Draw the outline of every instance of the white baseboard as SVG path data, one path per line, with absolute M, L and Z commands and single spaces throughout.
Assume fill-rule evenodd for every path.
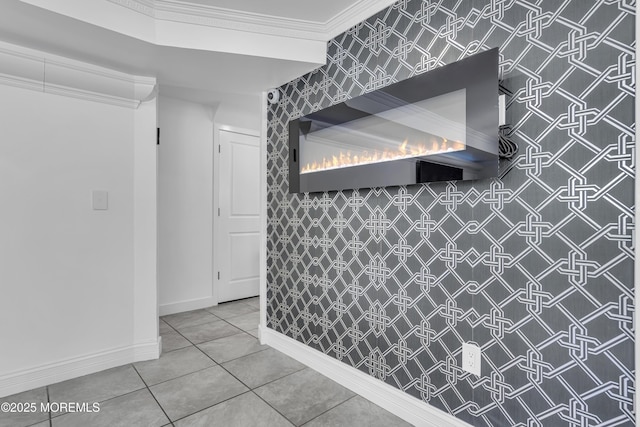
M 416 398 L 337 360 L 282 334 L 261 326 L 259 331 L 261 342 L 297 360 L 374 403 L 412 424 L 422 427 L 471 427 L 467 423 Z
M 200 298 L 196 299 L 163 304 L 159 305 L 159 315 L 162 316 L 188 311 L 210 307 L 217 304 L 212 296 L 210 297 Z
M 0 376 L 0 397 L 7 396 L 89 374 L 95 373 L 103 370 L 136 362 L 158 358 L 160 354 L 160 340 L 142 343 L 130 346 L 112 349 L 96 353 L 73 358 L 7 374 Z
M 144 343 L 138 343 L 131 347 L 133 350 L 133 362 L 129 363 L 151 360 L 159 358 L 162 352 L 162 337 L 158 336 L 157 340 L 151 341 Z

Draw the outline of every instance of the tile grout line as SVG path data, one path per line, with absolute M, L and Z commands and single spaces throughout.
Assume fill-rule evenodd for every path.
M 48 384 L 45 388 L 47 397 L 47 403 L 51 403 L 50 393 L 49 389 L 49 385 Z M 49 427 L 51 427 L 53 426 L 51 410 L 50 411 L 49 409 L 48 414 Z
M 196 344 L 194 343 L 181 333 L 177 328 L 160 318 L 158 318 L 168 325 L 178 334 L 188 341 L 192 347 L 194 347 L 215 364 L 214 366 L 201 369 L 160 383 L 154 384 L 154 386 L 179 378 L 217 366 L 221 368 L 240 383 L 248 389 L 245 392 L 228 398 L 217 403 L 175 420 L 178 421 L 194 415 L 235 398 L 248 393 L 252 393 L 262 400 L 254 391 L 254 389 L 243 382 L 224 367 L 198 346 L 198 345 L 203 344 L 243 333 L 257 340 L 258 339 L 247 331 L 219 317 L 205 309 L 209 314 L 230 325 L 241 331 L 236 334 L 221 337 L 211 340 Z M 149 386 L 132 363 L 135 370 L 167 418 L 171 423 L 172 427 L 174 421 L 168 415 L 151 390 Z M 265 351 L 272 347 L 268 347 L 268 348 L 251 353 L 223 362 L 225 363 Z M 292 424 L 295 425 L 291 421 L 265 401 L 266 404 Z M 253 310 L 253 311 L 235 316 L 229 318 L 237 317 L 252 313 L 258 310 Z M 172 350 L 171 352 L 188 348 L 190 347 L 187 346 L 180 349 Z M 206 322 L 199 325 L 191 325 L 194 326 L 198 326 L 214 322 Z M 260 387 L 277 380 L 277 379 L 261 385 L 258 387 Z M 283 378 L 294 373 L 291 373 L 280 378 Z
M 147 385 L 147 388 L 155 387 L 156 386 L 177 379 L 206 370 L 220 365 L 214 361 L 215 365 L 214 366 L 210 366 L 192 371 L 185 374 L 182 374 L 172 378 L 156 383 L 149 385 Z M 189 347 L 185 347 L 185 348 L 179 350 L 183 350 Z M 138 375 L 140 375 L 139 372 Z M 145 384 L 146 386 L 146 381 Z
M 204 368 L 160 382 L 151 386 L 149 386 L 135 367 L 134 368 L 153 397 L 173 426 L 173 422 L 153 393 L 150 389 L 151 387 L 193 374 L 216 366 L 221 368 L 232 376 L 248 389 L 244 392 L 228 398 L 216 403 L 217 404 L 212 405 L 180 418 L 174 421 L 178 421 L 203 411 L 219 404 L 227 401 L 244 394 L 251 392 L 252 389 L 234 376 L 211 357 L 207 354 L 194 343 L 189 346 L 194 347 L 202 353 L 216 365 Z M 182 349 L 190 347 L 188 346 Z M 232 360 L 239 359 L 237 358 Z
M 209 324 L 216 323 L 218 323 L 222 321 L 222 319 L 216 317 L 215 319 L 201 323 L 194 324 L 192 325 L 182 326 L 179 328 L 183 329 L 199 327 Z M 181 333 L 180 332 L 177 328 L 172 326 L 175 332 Z
M 251 387 L 243 382 L 232 373 L 225 368 L 224 366 L 220 365 L 222 368 L 237 380 L 247 387 L 251 393 L 255 395 L 272 409 L 282 416 L 286 420 L 290 422 L 293 426 L 297 425 L 294 423 L 277 409 L 264 399 L 255 392 L 256 389 L 265 386 L 274 382 L 292 375 L 301 371 L 307 368 L 306 366 L 299 370 L 295 371 L 273 380 L 255 387 Z M 241 359 L 240 358 L 232 359 L 234 360 Z M 269 349 L 265 349 L 264 352 Z M 257 352 L 251 354 L 257 354 Z M 245 355 L 241 357 L 246 357 Z
M 179 331 L 177 329 L 170 325 L 177 333 L 191 343 L 190 345 L 198 350 L 215 364 L 214 367 L 217 366 L 221 368 L 235 379 L 240 383 L 248 389 L 246 391 L 237 395 L 230 397 L 215 404 L 207 407 L 178 419 L 174 420 L 179 421 L 192 416 L 196 414 L 204 411 L 220 404 L 228 401 L 235 398 L 248 393 L 253 393 L 253 389 L 243 382 L 230 372 L 226 369 L 212 357 L 201 349 L 198 345 L 214 341 L 232 336 L 239 335 L 241 332 L 248 335 L 255 339 L 255 337 L 246 331 L 233 325 L 225 320 L 226 319 L 218 318 L 223 321 L 224 321 L 232 326 L 236 327 L 240 332 L 236 334 L 231 335 L 217 338 L 212 340 L 206 341 L 198 344 L 194 344 Z M 236 358 L 228 361 L 222 362 L 225 363 L 239 359 L 243 357 L 258 353 L 262 351 L 267 351 L 270 347 L 253 353 L 251 353 Z M 202 371 L 202 370 L 212 368 L 212 367 L 208 367 L 191 373 Z M 164 409 L 156 399 L 156 401 L 163 411 L 164 413 Z M 167 417 L 171 422 L 172 427 L 174 421 L 169 418 L 167 414 Z M 186 374 L 175 378 L 179 378 L 190 374 Z M 142 377 L 136 368 L 136 371 L 141 378 Z M 208 313 L 216 317 L 213 313 Z M 145 384 L 146 386 L 146 382 L 142 379 Z M 152 395 L 154 394 L 149 390 Z M 188 348 L 188 346 L 183 348 Z M 166 382 L 172 380 L 167 380 Z M 286 417 L 284 418 L 289 420 Z M 177 349 L 173 351 L 177 351 Z M 158 384 L 154 384 L 154 386 L 156 385 Z M 207 323 L 202 323 L 205 324 Z M 198 325 L 193 325 L 196 326 Z M 162 383 L 157 383 L 160 384 Z M 155 395 L 154 398 L 155 400 Z M 165 414 L 166 416 L 166 411 Z
M 255 389 L 251 389 L 250 392 L 252 393 L 263 402 L 277 413 L 279 414 L 293 426 L 297 425 L 285 415 L 263 398 L 255 392 Z
M 272 380 L 268 382 L 252 388 L 245 384 L 253 394 L 257 396 L 261 400 L 264 402 L 271 408 L 279 414 L 283 416 L 283 418 L 289 422 L 294 426 L 296 426 L 296 424 L 283 414 L 276 408 L 256 393 L 255 390 L 259 388 L 263 387 L 274 382 L 292 375 L 301 371 L 308 368 L 306 366 L 301 369 L 290 373 L 276 379 Z M 231 372 L 227 371 L 231 375 L 235 378 L 242 382 L 241 380 L 236 377 Z M 227 370 L 224 367 L 222 368 Z
M 237 326 L 230 322 L 225 319 L 219 317 L 207 311 L 211 315 L 217 318 L 218 320 L 184 327 L 188 328 L 205 325 L 208 323 L 212 323 L 222 321 L 226 322 L 229 325 L 257 339 L 257 338 L 248 331 Z M 176 332 L 184 338 L 193 345 L 203 344 L 203 343 L 216 340 L 214 339 L 224 338 L 224 336 L 200 343 L 195 343 L 188 338 L 183 334 L 175 327 L 168 325 Z M 255 313 L 257 311 L 251 311 L 253 312 L 246 313 L 236 316 L 229 317 L 229 319 L 242 316 L 249 314 Z M 167 322 L 163 320 L 164 323 L 168 324 Z M 235 333 L 231 335 L 236 335 Z M 162 320 L 161 318 L 158 320 Z
M 234 314 L 227 316 L 226 317 L 226 318 L 230 318 L 237 317 L 257 312 L 260 310 L 246 304 L 245 305 L 249 311 L 246 311 L 238 314 Z M 213 310 L 220 307 L 221 306 L 213 306 L 208 308 L 204 309 L 206 311 L 210 314 L 211 314 L 222 319 L 223 319 L 220 315 L 216 314 L 216 312 L 210 310 Z M 224 310 L 224 308 L 217 310 L 219 312 Z
M 261 352 L 274 348 L 267 346 L 269 348 L 245 355 L 220 363 L 215 360 L 208 354 L 198 347 L 198 345 L 218 340 L 218 339 L 227 338 L 228 337 L 222 337 L 207 341 L 197 344 L 191 343 L 191 345 L 195 347 L 203 353 L 207 357 L 213 361 L 216 365 L 221 367 L 227 372 L 239 381 L 244 385 L 251 390 L 254 390 L 239 379 L 224 367 L 221 363 L 226 363 Z M 296 371 L 285 375 L 281 377 L 268 382 L 255 388 L 258 388 L 271 383 L 279 379 L 284 378 L 297 372 L 299 372 L 304 369 L 309 368 L 305 365 L 302 369 Z M 247 331 L 239 328 L 237 328 L 241 331 L 246 334 L 259 341 L 259 340 Z M 189 340 L 176 329 L 176 332 L 182 336 L 190 342 Z M 226 322 L 232 326 L 237 327 L 234 325 L 228 322 L 224 319 L 220 319 Z M 239 335 L 240 333 L 231 335 L 229 336 Z M 196 371 L 195 372 L 201 371 L 203 369 Z M 187 348 L 186 346 L 182 349 Z M 277 352 L 278 350 L 273 349 Z M 189 374 L 185 374 L 184 376 Z
M 192 310 L 180 313 L 176 313 L 168 315 L 163 316 L 159 316 L 159 319 L 168 325 L 173 329 L 177 331 L 177 327 L 175 327 L 165 320 L 164 318 L 179 314 L 190 312 L 200 311 L 201 310 L 215 317 L 220 320 L 226 320 L 208 310 L 221 306 L 219 305 L 217 306 L 212 306 L 204 308 Z M 230 318 L 237 317 L 248 314 L 259 312 L 261 309 L 254 307 L 247 303 L 241 303 L 246 307 L 250 307 L 251 311 L 244 313 L 227 317 Z M 186 327 L 197 326 L 199 324 L 194 324 Z M 256 297 L 250 297 L 246 299 L 255 298 Z M 238 301 L 243 301 L 241 300 L 235 300 Z M 227 304 L 226 302 L 222 305 Z M 207 321 L 203 323 L 208 323 Z
M 245 333 L 245 331 L 238 328 L 240 332 L 231 335 L 223 336 L 199 343 L 198 344 L 194 343 L 190 340 L 178 330 L 174 328 L 175 332 L 177 333 L 186 340 L 190 343 L 190 345 L 197 347 L 199 344 L 203 344 L 205 343 L 214 341 L 218 339 L 225 338 L 229 336 L 237 335 L 241 333 Z M 193 325 L 195 326 L 199 326 L 204 325 L 211 322 L 207 322 L 200 325 Z M 172 350 L 169 352 L 180 350 L 180 349 L 174 349 L 176 350 Z M 183 349 L 189 347 L 187 346 L 182 348 L 181 349 Z M 222 319 L 220 319 L 220 321 L 225 321 Z M 216 361 L 212 359 L 215 363 L 217 363 Z M 209 357 L 208 354 L 207 357 Z
M 171 353 L 176 352 L 180 350 L 184 350 L 190 347 L 194 347 L 215 363 L 216 366 L 221 366 L 221 364 L 214 359 L 200 348 L 199 345 L 215 341 L 221 339 L 226 338 L 237 335 L 244 334 L 248 335 L 252 338 L 258 340 L 254 336 L 247 332 L 242 330 L 236 334 L 221 337 L 211 340 L 203 342 L 198 344 L 194 344 L 185 337 L 180 332 L 176 330 L 176 334 L 177 333 L 191 343 L 184 347 L 166 352 Z M 171 380 L 183 377 L 187 375 L 207 369 L 212 367 L 207 367 L 186 374 L 180 375 L 174 378 L 162 381 L 158 383 L 151 385 L 154 386 L 164 383 Z M 231 359 L 222 363 L 226 363 L 235 360 L 270 349 L 272 348 L 267 346 L 267 348 Z
M 277 378 L 255 387 L 251 387 L 238 378 L 231 372 L 225 368 L 222 364 L 218 364 L 221 367 L 232 376 L 248 388 L 253 391 L 255 389 L 259 388 L 276 381 L 294 374 L 308 368 L 309 367 L 305 366 L 301 369 L 295 371 L 282 376 L 282 377 Z M 223 363 L 226 363 L 240 359 L 246 357 L 260 353 L 271 349 L 277 351 L 279 351 L 270 347 L 269 348 L 253 353 L 236 358 L 231 360 Z
M 118 398 L 132 394 L 136 392 L 138 392 L 147 388 L 146 383 L 142 380 L 145 385 L 145 387 L 129 391 L 125 393 L 102 400 L 94 402 L 99 403 L 101 407 L 103 405 L 102 404 Z M 51 420 L 55 418 L 59 418 L 60 417 L 77 413 L 78 412 L 65 412 L 53 417 L 52 415 Z M 131 364 L 130 364 L 135 371 L 135 367 Z M 140 375 L 137 371 L 136 369 L 136 374 Z M 126 365 L 121 366 L 123 367 L 128 366 Z
M 304 370 L 304 369 L 308 369 L 317 373 L 316 371 L 306 365 L 304 368 L 295 372 L 286 375 L 282 377 L 259 386 L 251 390 L 255 394 L 269 406 L 277 412 L 279 413 L 288 421 L 293 425 L 297 427 L 301 427 L 322 415 L 334 409 L 359 395 L 356 393 L 352 396 L 341 402 L 331 407 L 307 421 L 299 426 L 283 414 L 276 408 L 263 398 L 254 391 L 259 388 L 260 388 L 284 378 L 300 372 Z
M 321 416 L 328 412 L 329 412 L 338 407 L 359 396 L 361 395 L 357 394 L 357 393 L 352 396 L 334 406 L 330 408 L 310 419 L 300 426 L 301 427 L 302 427 L 307 424 Z
M 262 387 L 286 377 L 287 377 L 308 368 L 305 365 L 302 369 L 295 371 L 273 380 L 255 387 L 251 387 L 236 376 L 231 372 L 225 368 L 222 364 L 217 364 L 219 366 L 235 379 L 247 388 L 249 393 L 250 392 L 255 395 L 264 402 L 271 408 L 275 411 L 282 416 L 293 425 L 295 426 L 295 424 L 283 414 L 256 393 L 255 394 L 255 389 Z M 271 349 L 271 346 L 269 348 L 253 353 L 239 357 L 229 361 L 235 360 L 265 351 Z M 201 349 L 196 346 L 200 351 L 216 363 L 218 363 L 212 358 Z M 222 402 L 218 402 L 218 403 L 209 407 L 213 407 Z M 241 396 L 238 395 L 234 397 Z M 231 398 L 226 400 L 233 399 Z
M 194 415 L 202 412 L 212 408 L 220 404 L 224 403 L 241 396 L 252 392 L 251 388 L 239 394 L 220 401 L 212 405 L 208 406 L 190 414 L 186 415 L 183 417 L 176 419 L 175 422 L 181 421 Z
M 259 313 L 259 311 L 255 311 L 256 310 L 253 311 L 235 316 L 231 316 L 226 319 L 220 318 L 220 319 L 237 328 L 247 333 L 249 333 L 249 332 L 235 325 L 227 320 L 228 319 L 232 319 L 236 317 L 239 317 L 255 313 Z M 258 324 L 255 328 L 259 327 L 259 321 L 258 319 Z
M 214 321 L 222 320 L 221 318 L 210 312 L 209 312 L 207 308 L 200 309 L 192 310 L 179 313 L 175 313 L 170 315 L 160 316 L 159 315 L 158 320 L 163 322 L 168 325 L 178 333 L 178 326 L 174 326 L 165 320 L 165 318 L 176 315 L 193 312 L 199 311 L 203 311 L 208 314 L 214 317 L 215 319 L 211 321 L 206 321 L 202 323 L 198 323 L 190 325 L 188 324 L 185 326 L 179 326 L 182 327 L 189 327 L 198 326 L 202 324 L 210 323 Z
M 190 343 L 190 345 L 198 347 L 197 346 L 197 344 L 195 344 L 185 336 L 177 329 L 172 326 L 172 327 L 176 333 L 177 333 L 186 340 Z M 188 326 L 187 327 L 197 326 L 204 325 L 212 322 L 207 322 L 200 324 L 196 325 Z M 210 314 L 217 318 L 218 317 L 214 315 L 210 313 L 208 313 Z M 183 348 L 187 348 L 188 346 L 187 347 L 183 347 Z M 209 341 L 204 341 L 207 342 Z M 178 350 L 180 349 L 175 349 Z
M 131 365 L 145 386 L 147 390 L 163 413 L 171 425 L 172 427 L 173 425 L 173 421 L 169 416 L 156 397 L 150 389 L 149 385 L 147 383 L 134 365 L 135 364 L 131 364 Z
M 196 347 L 208 357 L 216 363 L 217 365 L 222 366 L 223 363 L 227 363 L 249 356 L 271 349 L 271 347 L 266 348 L 262 349 L 249 353 L 236 357 L 232 359 L 226 360 L 222 362 L 218 362 L 211 356 L 198 347 L 198 345 L 194 345 Z M 205 343 L 209 343 L 215 341 L 217 340 L 212 340 Z M 223 337 L 219 339 L 227 338 L 229 337 Z M 239 335 L 241 334 L 237 334 L 235 335 Z

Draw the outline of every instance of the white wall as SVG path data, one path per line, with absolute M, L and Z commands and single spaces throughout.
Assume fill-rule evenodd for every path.
M 159 298 L 161 315 L 214 305 L 212 294 L 212 201 L 213 124 L 214 111 L 211 107 L 166 97 L 160 97 L 158 108 L 159 126 L 161 130 L 161 143 L 159 148 L 158 169 L 159 271 Z
M 157 99 L 154 95 L 152 99 L 141 103 L 134 114 L 134 227 L 134 308 L 133 316 L 134 326 L 134 342 L 136 346 L 136 353 L 154 343 L 159 349 L 158 336 L 158 318 L 159 314 L 158 297 L 157 233 L 158 229 L 157 211 Z M 144 354 L 134 354 L 135 359 L 144 359 Z
M 134 219 L 137 202 L 138 216 L 145 215 L 154 225 L 155 207 L 155 158 L 147 146 L 154 143 L 155 101 L 136 109 L 0 85 L 0 326 L 2 324 L 0 360 L 0 396 L 149 357 L 157 357 L 156 292 L 153 274 L 146 274 L 144 285 L 135 281 L 136 260 L 155 240 L 154 231 L 135 236 Z M 109 191 L 108 211 L 94 211 L 91 207 L 90 191 L 97 189 Z M 136 267 L 141 276 L 155 268 L 155 253 Z M 134 163 L 148 165 L 134 179 Z M 146 307 L 147 313 L 135 313 L 135 304 Z M 145 118 L 143 130 L 136 121 L 141 113 Z M 142 347 L 151 344 L 152 351 L 144 354 Z M 146 200 L 138 200 L 147 191 Z
M 216 111 L 215 118 L 215 124 L 222 127 L 227 126 L 235 128 L 253 131 L 259 131 L 261 127 L 262 110 L 261 107 L 262 99 L 261 94 L 244 94 L 228 95 L 222 99 Z
M 260 95 L 221 95 L 219 104 L 213 107 L 164 96 L 159 97 L 159 126 L 161 130 L 161 142 L 159 150 L 158 182 L 159 222 L 159 298 L 161 315 L 202 308 L 216 304 L 214 296 L 213 251 L 213 229 L 214 129 L 223 126 L 259 131 L 261 122 Z

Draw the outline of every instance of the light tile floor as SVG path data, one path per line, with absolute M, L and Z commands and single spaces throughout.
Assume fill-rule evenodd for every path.
M 261 345 L 256 338 L 259 306 L 257 297 L 219 305 L 215 307 L 167 316 L 160 319 L 160 332 L 163 339 L 163 353 L 160 359 L 123 366 L 0 399 L 0 402 L 36 403 L 38 408 L 41 402 L 100 402 L 100 412 L 66 412 L 0 413 L 0 427 L 135 426 L 190 426 L 259 427 L 300 426 L 311 427 L 334 426 L 401 427 L 409 424 L 304 365 L 269 347 Z

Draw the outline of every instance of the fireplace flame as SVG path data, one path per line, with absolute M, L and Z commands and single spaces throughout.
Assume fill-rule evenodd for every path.
M 300 168 L 300 173 L 307 173 L 340 168 L 360 165 L 432 155 L 447 152 L 459 151 L 465 149 L 465 144 L 458 141 L 449 141 L 443 138 L 439 140 L 434 139 L 430 140 L 430 144 L 425 143 L 413 144 L 409 145 L 408 140 L 403 141 L 396 150 L 385 149 L 384 151 L 376 150 L 372 152 L 364 151 L 357 154 L 346 151 L 342 151 L 338 154 L 305 164 Z

